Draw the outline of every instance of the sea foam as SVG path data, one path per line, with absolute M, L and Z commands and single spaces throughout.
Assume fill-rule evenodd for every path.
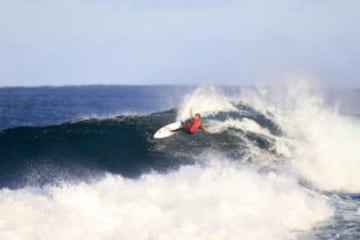
M 4 240 L 23 239 L 103 239 L 259 239 L 290 239 L 296 236 L 296 232 L 310 230 L 315 223 L 328 219 L 333 213 L 325 196 L 312 192 L 298 184 L 297 180 L 288 175 L 271 173 L 261 174 L 253 170 L 226 160 L 211 160 L 205 164 L 185 166 L 176 171 L 165 174 L 151 173 L 144 175 L 138 179 L 127 179 L 117 175 L 108 175 L 95 183 L 66 184 L 39 189 L 27 188 L 16 190 L 2 189 L 0 193 L 0 238 Z

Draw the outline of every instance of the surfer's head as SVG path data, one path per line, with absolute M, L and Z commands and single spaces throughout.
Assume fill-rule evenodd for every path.
M 198 113 L 196 113 L 195 116 L 196 117 L 200 119 L 201 117 L 202 116 Z

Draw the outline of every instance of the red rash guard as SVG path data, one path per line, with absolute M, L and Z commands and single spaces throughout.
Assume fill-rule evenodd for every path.
M 187 126 L 188 131 L 190 131 L 188 132 L 192 134 L 195 133 L 198 129 L 198 128 L 202 126 L 201 120 L 198 118 L 193 118 L 192 122 L 191 124 Z

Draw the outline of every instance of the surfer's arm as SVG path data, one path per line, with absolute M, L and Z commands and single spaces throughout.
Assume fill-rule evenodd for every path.
M 190 106 L 190 110 L 189 113 L 191 118 L 193 118 L 192 106 L 191 108 Z
M 201 124 L 200 128 L 201 126 L 201 128 L 204 132 L 209 133 L 208 128 L 204 125 L 206 124 Z

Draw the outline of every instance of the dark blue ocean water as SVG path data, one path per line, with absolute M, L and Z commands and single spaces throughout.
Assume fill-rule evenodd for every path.
M 235 87 L 153 86 L 83 86 L 73 87 L 0 88 L 0 209 L 0 239 L 7 239 L 120 239 L 183 238 L 198 239 L 333 239 L 360 239 L 360 204 L 356 170 L 360 170 L 358 145 L 360 138 L 359 108 L 360 90 L 325 90 L 320 94 L 325 103 L 318 106 L 309 93 L 299 92 L 300 104 L 280 111 L 255 89 Z M 157 141 L 151 137 L 157 129 L 187 112 L 188 103 L 203 114 L 203 121 L 210 126 L 210 135 L 201 132 L 191 136 L 182 131 L 167 139 Z M 299 138 L 291 129 L 304 128 Z M 284 105 L 295 101 L 284 96 Z M 323 169 L 328 167 L 328 173 L 338 168 L 330 177 Z M 76 231 L 74 225 L 84 226 Z M 319 174 L 312 175 L 314 168 Z M 337 144 L 337 151 L 331 147 Z
M 95 117 L 106 117 L 118 115 L 135 113 L 137 114 L 148 113 L 171 108 L 176 106 L 182 96 L 192 88 L 188 87 L 153 86 L 83 86 L 79 87 L 45 87 L 23 88 L 0 88 L 0 129 L 22 126 L 36 126 L 56 124 L 62 123 L 68 121 L 74 121 L 86 118 Z

